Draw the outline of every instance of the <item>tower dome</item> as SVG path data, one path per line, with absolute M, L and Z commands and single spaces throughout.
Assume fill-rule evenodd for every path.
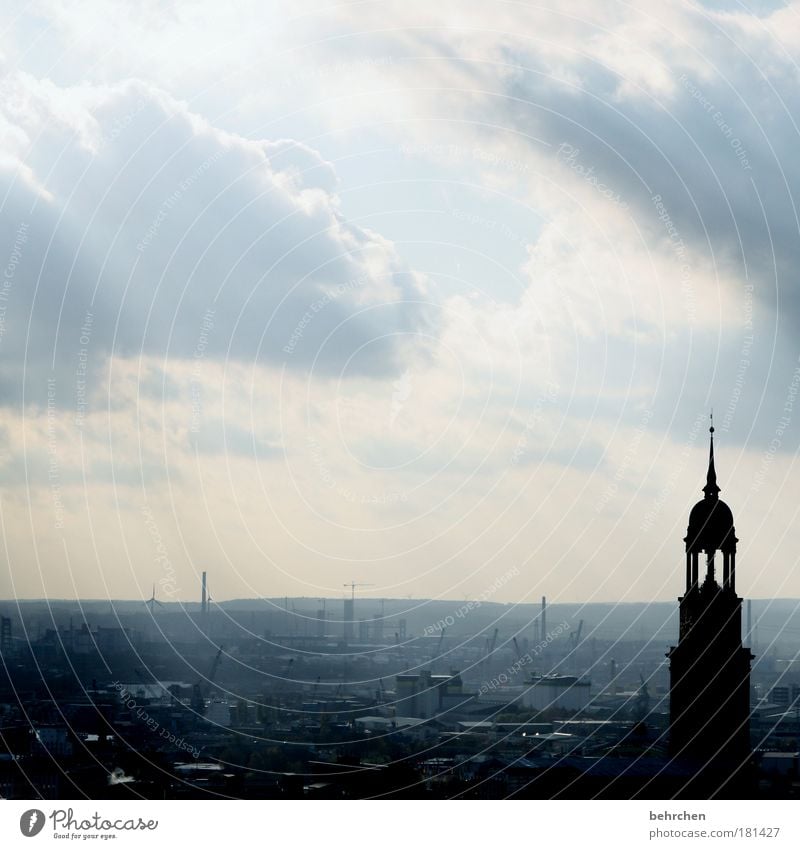
M 714 460 L 714 448 L 713 439 L 714 429 L 713 422 L 710 428 L 710 450 L 706 484 L 703 490 L 705 494 L 703 499 L 695 504 L 690 513 L 686 539 L 686 553 L 697 553 L 703 551 L 709 554 L 719 550 L 724 554 L 735 554 L 737 540 L 735 534 L 734 521 L 732 511 L 725 502 L 719 499 L 720 488 L 717 484 Z
M 733 553 L 736 549 L 736 541 L 734 523 L 732 512 L 725 502 L 717 498 L 705 498 L 697 503 L 690 512 L 686 541 L 686 552 L 707 552 L 720 551 L 724 553 Z

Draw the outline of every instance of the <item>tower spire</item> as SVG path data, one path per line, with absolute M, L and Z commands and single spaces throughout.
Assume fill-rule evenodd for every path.
M 715 429 L 713 425 L 713 410 L 710 415 L 710 429 L 709 427 L 710 439 L 709 461 L 706 484 L 703 490 L 706 498 L 710 498 L 717 499 L 720 489 L 717 484 L 716 474 L 714 462 L 714 449 L 713 436 Z

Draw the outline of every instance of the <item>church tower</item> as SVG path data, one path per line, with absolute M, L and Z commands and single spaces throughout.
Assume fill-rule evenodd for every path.
M 686 583 L 684 595 L 679 598 L 680 625 L 678 645 L 670 649 L 670 753 L 672 757 L 695 765 L 697 776 L 716 774 L 735 776 L 751 756 L 749 728 L 749 684 L 752 653 L 741 644 L 741 599 L 736 592 L 736 539 L 732 511 L 719 497 L 714 460 L 714 428 L 712 419 L 708 473 L 703 498 L 691 510 L 686 539 Z M 699 565 L 700 554 L 704 554 L 705 575 L 701 580 Z

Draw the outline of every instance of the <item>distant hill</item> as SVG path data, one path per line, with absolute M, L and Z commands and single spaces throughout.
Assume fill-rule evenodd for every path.
M 503 640 L 514 634 L 531 639 L 534 634 L 534 622 L 540 614 L 540 605 L 444 600 L 356 598 L 355 619 L 372 619 L 383 611 L 386 638 L 400 629 L 400 620 L 404 620 L 407 636 L 438 635 L 444 627 L 451 636 L 464 636 L 486 632 L 489 637 L 496 627 Z M 570 629 L 577 628 L 580 620 L 584 621 L 582 638 L 645 640 L 657 639 L 665 643 L 673 642 L 677 634 L 677 602 L 628 602 L 624 603 L 560 603 L 547 605 L 548 631 L 565 621 Z M 0 601 L 0 613 L 19 623 L 20 613 L 28 625 L 35 622 L 38 628 L 68 625 L 71 617 L 76 626 L 84 618 L 92 624 L 108 626 L 118 624 L 137 627 L 151 618 L 143 601 L 119 600 L 55 600 Z M 783 651 L 800 646 L 800 599 L 757 599 L 752 601 L 752 619 L 760 650 L 764 651 L 776 640 Z M 318 598 L 236 599 L 213 605 L 217 612 L 242 622 L 260 615 L 277 622 L 286 617 L 297 617 L 301 620 L 315 619 L 322 606 Z M 200 603 L 184 604 L 165 601 L 154 615 L 182 616 L 198 615 Z M 325 608 L 330 630 L 335 630 L 343 615 L 343 598 L 326 599 Z M 746 626 L 746 606 L 743 615 L 743 630 Z

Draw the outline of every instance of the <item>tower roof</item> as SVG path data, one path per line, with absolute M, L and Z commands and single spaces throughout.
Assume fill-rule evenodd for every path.
M 693 507 L 690 513 L 687 535 L 685 539 L 687 551 L 697 552 L 702 551 L 709 552 L 719 550 L 725 552 L 735 552 L 737 542 L 732 512 L 726 503 L 718 498 L 720 490 L 717 482 L 714 458 L 714 448 L 713 437 L 714 431 L 713 418 L 709 429 L 710 435 L 709 461 L 706 479 L 706 484 L 703 488 L 704 498 Z

